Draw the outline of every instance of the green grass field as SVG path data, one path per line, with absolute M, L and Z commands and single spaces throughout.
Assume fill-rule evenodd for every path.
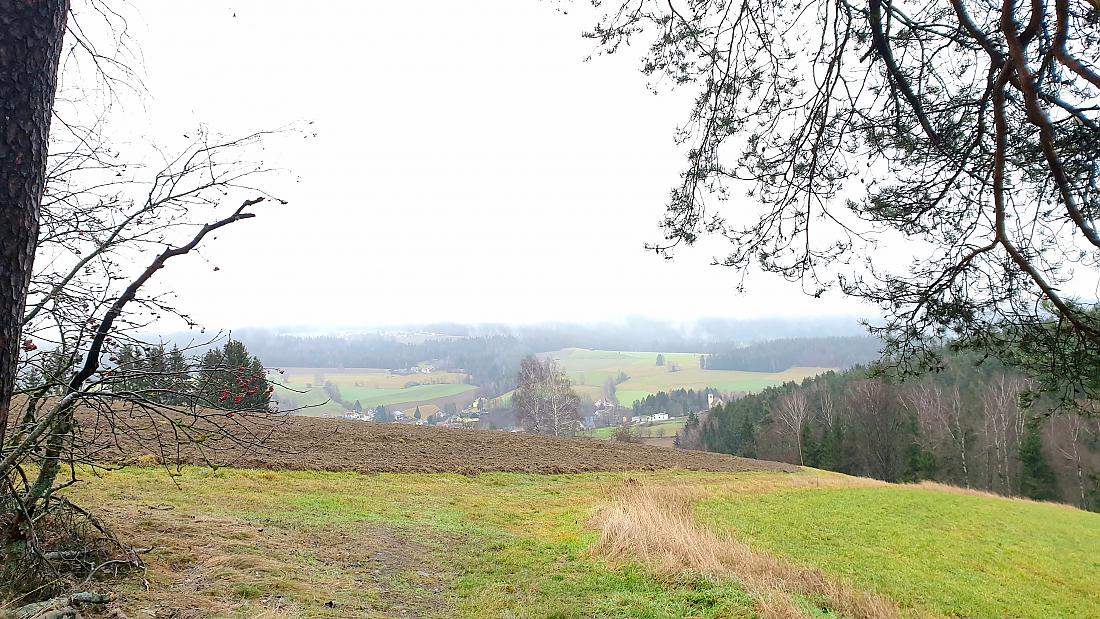
M 1100 554 L 1100 515 L 1060 506 L 911 487 L 886 486 L 777 492 L 744 497 L 718 497 L 703 502 L 696 508 L 701 520 L 803 564 L 815 566 L 864 588 L 878 592 L 906 607 L 922 608 L 938 615 L 982 617 L 1096 617 L 1100 611 Z
M 640 437 L 672 437 L 683 428 L 687 421 L 687 417 L 683 417 L 646 425 L 632 426 L 632 428 Z M 606 439 L 611 437 L 617 429 L 616 427 L 605 427 L 592 430 L 585 433 L 586 436 Z
M 621 405 L 629 407 L 636 401 L 658 392 L 682 388 L 699 390 L 710 387 L 726 392 L 755 391 L 791 380 L 799 381 L 822 372 L 823 368 L 792 368 L 784 372 L 774 373 L 704 370 L 699 368 L 699 355 L 692 353 L 663 353 L 666 359 L 665 366 L 656 366 L 657 352 L 628 352 L 575 349 L 567 349 L 547 354 L 559 360 L 571 379 L 578 394 L 593 400 L 602 399 L 605 382 L 623 372 L 630 378 L 617 386 L 616 398 Z M 451 397 L 475 390 L 477 386 L 464 384 L 466 375 L 458 373 L 438 372 L 430 374 L 395 375 L 383 370 L 315 368 L 285 368 L 285 373 L 272 377 L 290 389 L 277 388 L 276 395 L 291 399 L 300 406 L 310 407 L 300 414 L 322 416 L 341 415 L 347 408 L 330 400 L 322 388 L 325 381 L 339 386 L 342 398 L 349 403 L 359 400 L 364 407 L 407 403 L 412 406 L 439 398 Z M 679 366 L 679 371 L 669 372 L 673 365 Z
M 173 481 L 154 468 L 107 472 L 71 490 L 77 500 L 98 510 L 131 544 L 157 547 L 149 556 L 148 591 L 136 579 L 120 585 L 127 614 L 143 608 L 192 608 L 214 617 L 307 617 L 388 616 L 412 612 L 421 616 L 706 618 L 757 617 L 761 600 L 734 577 L 695 569 L 673 570 L 642 560 L 607 559 L 600 552 L 600 526 L 593 517 L 619 488 L 640 484 L 680 496 L 690 492 L 698 497 L 694 512 L 702 527 L 749 542 L 753 548 L 822 572 L 843 585 L 885 596 L 908 616 L 1025 617 L 1100 617 L 1100 516 L 1054 505 L 870 482 L 821 472 L 728 474 L 676 472 L 566 475 L 484 474 L 480 476 L 249 471 L 224 469 L 216 473 L 190 468 Z M 794 597 L 807 617 L 834 617 L 826 601 Z
M 352 403 L 358 400 L 364 408 L 408 403 L 408 408 L 440 398 L 450 397 L 475 390 L 477 386 L 464 384 L 465 374 L 442 372 L 429 374 L 393 375 L 381 370 L 314 368 L 286 368 L 284 374 L 273 374 L 272 378 L 288 388 L 277 387 L 275 396 L 293 399 L 300 406 L 310 407 L 300 413 L 314 416 L 337 415 L 346 412 L 346 407 L 336 402 L 329 402 L 330 398 L 323 388 L 324 382 L 331 382 L 337 386 L 344 401 Z
M 711 387 L 723 392 L 754 392 L 788 381 L 800 381 L 807 377 L 819 374 L 829 368 L 791 368 L 783 372 L 771 373 L 699 369 L 699 353 L 664 353 L 665 366 L 656 365 L 658 352 L 624 352 L 570 348 L 547 354 L 558 360 L 573 382 L 578 393 L 594 399 L 601 399 L 605 382 L 623 372 L 630 378 L 617 386 L 616 397 L 621 405 L 629 407 L 636 401 L 658 392 L 683 388 L 699 390 Z M 679 367 L 679 371 L 669 371 L 675 365 Z

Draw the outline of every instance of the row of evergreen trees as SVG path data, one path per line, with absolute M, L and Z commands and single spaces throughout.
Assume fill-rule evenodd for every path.
M 783 461 L 896 482 L 928 480 L 1044 500 L 1057 500 L 1100 511 L 1100 421 L 1076 414 L 1038 414 L 1046 409 L 1041 401 L 1025 407 L 1030 381 L 991 363 L 976 366 L 970 359 L 952 358 L 941 373 L 904 383 L 880 378 L 869 378 L 864 367 L 841 373 L 831 372 L 799 384 L 790 383 L 733 401 L 710 412 L 704 419 L 688 424 L 679 442 L 683 445 L 744 456 Z
M 680 389 L 648 395 L 643 399 L 635 401 L 633 405 L 633 415 L 651 415 L 657 413 L 665 412 L 672 416 L 682 416 L 694 412 L 706 410 L 708 406 L 708 394 L 718 395 L 718 391 L 712 387 L 697 391 L 693 389 Z
M 134 393 L 147 401 L 169 405 L 182 405 L 194 402 L 228 409 L 257 411 L 270 409 L 274 386 L 267 380 L 266 369 L 258 357 L 252 356 L 242 342 L 230 338 L 222 347 L 210 349 L 197 359 L 189 359 L 177 346 L 167 349 L 163 344 L 150 346 L 124 345 L 110 361 L 114 364 L 111 380 L 107 383 L 114 393 Z

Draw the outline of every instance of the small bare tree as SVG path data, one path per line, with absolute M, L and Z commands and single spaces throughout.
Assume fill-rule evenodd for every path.
M 802 435 L 809 412 L 808 402 L 804 390 L 796 387 L 794 390 L 779 397 L 771 408 L 771 414 L 787 428 L 797 448 L 797 452 L 800 465 L 804 465 L 804 461 L 802 445 Z
M 164 269 L 227 226 L 253 217 L 252 207 L 271 197 L 253 185 L 267 169 L 241 156 L 265 136 L 261 134 L 222 140 L 201 129 L 176 155 L 158 152 L 164 164 L 150 170 L 128 159 L 103 139 L 105 110 L 67 109 L 64 115 L 54 106 L 60 56 L 87 58 L 109 97 L 117 76 L 133 77 L 124 63 L 97 50 L 88 29 L 67 1 L 0 2 L 6 25 L 0 31 L 0 93 L 4 104 L 0 175 L 11 199 L 0 203 L 0 223 L 5 235 L 0 265 L 0 587 L 33 590 L 40 595 L 89 581 L 112 568 L 141 562 L 134 550 L 118 542 L 93 514 L 67 501 L 64 490 L 78 481 L 78 471 L 126 464 L 147 453 L 167 467 L 189 459 L 217 464 L 219 452 L 255 450 L 277 426 L 266 404 L 272 390 L 261 367 L 197 365 L 186 350 L 168 353 L 137 335 L 143 328 L 171 315 L 195 323 L 176 308 L 172 294 L 149 286 Z M 106 20 L 106 29 L 125 32 L 125 17 L 94 0 L 79 7 Z M 146 350 L 139 364 L 125 351 Z M 88 93 L 79 93 L 69 102 L 79 105 Z
M 6 582 L 19 588 L 42 588 L 42 582 L 64 587 L 73 575 L 88 581 L 104 566 L 140 563 L 133 550 L 115 542 L 109 531 L 88 512 L 70 503 L 62 491 L 78 481 L 80 467 L 111 467 L 135 461 L 141 454 L 150 453 L 166 467 L 187 457 L 217 465 L 216 453 L 229 447 L 245 451 L 257 449 L 277 427 L 264 421 L 274 418 L 266 407 L 249 406 L 243 399 L 274 389 L 253 368 L 223 367 L 197 369 L 193 363 L 135 366 L 119 362 L 119 351 L 134 342 L 124 323 L 141 290 L 171 259 L 192 252 L 205 237 L 226 226 L 253 216 L 247 209 L 262 199 L 247 200 L 225 217 L 202 226 L 188 242 L 168 246 L 152 258 L 148 266 L 117 295 L 100 315 L 91 314 L 82 328 L 64 322 L 62 313 L 44 312 L 58 324 L 50 349 L 42 349 L 29 338 L 24 341 L 22 400 L 18 420 L 13 423 L 0 460 L 0 541 L 4 548 Z M 210 388 L 212 375 L 231 374 L 236 380 L 219 393 Z M 101 543 L 88 540 L 89 533 Z
M 1086 468 L 1084 460 L 1088 442 L 1095 439 L 1090 429 L 1088 420 L 1078 415 L 1068 415 L 1066 416 L 1051 416 L 1048 421 L 1050 428 L 1050 435 L 1056 450 L 1073 469 L 1073 474 L 1077 489 L 1077 495 L 1078 506 L 1085 510 L 1089 508 L 1089 500 L 1086 482 Z
M 967 488 L 971 487 L 970 469 L 968 459 L 968 431 L 963 420 L 963 408 L 959 390 L 956 385 L 946 389 L 931 381 L 922 381 L 911 385 L 905 392 L 903 401 L 915 414 L 920 431 L 918 436 L 930 441 L 934 453 L 938 448 L 940 443 L 946 443 L 958 459 L 964 484 Z
M 851 382 L 844 403 L 850 422 L 849 428 L 853 436 L 858 455 L 863 461 L 863 473 L 892 482 L 898 480 L 902 463 L 901 441 L 904 436 L 907 419 L 898 409 L 893 385 L 877 379 L 862 379 Z
M 993 378 L 983 390 L 981 394 L 982 408 L 985 420 L 984 430 L 993 461 L 990 472 L 995 476 L 997 489 L 1004 494 L 1014 494 L 1015 464 L 1028 419 L 1026 410 L 1021 403 L 1021 396 L 1028 388 L 1029 382 L 1017 376 L 1001 373 Z
M 522 359 L 518 376 L 519 386 L 511 397 L 518 419 L 532 432 L 557 436 L 572 436 L 581 429 L 580 398 L 572 388 L 571 383 L 556 361 L 549 359 L 542 361 L 532 356 Z
M 823 423 L 827 429 L 832 429 L 835 425 L 837 421 L 837 413 L 832 393 L 826 381 L 815 381 L 810 389 L 811 396 L 816 403 L 817 411 Z

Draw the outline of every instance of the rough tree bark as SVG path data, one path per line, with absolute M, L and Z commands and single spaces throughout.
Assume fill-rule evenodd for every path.
M 68 0 L 0 0 L 0 452 L 3 447 L 20 346 L 19 337 L 38 233 L 39 207 L 44 188 L 48 138 L 56 87 L 58 66 L 69 6 Z

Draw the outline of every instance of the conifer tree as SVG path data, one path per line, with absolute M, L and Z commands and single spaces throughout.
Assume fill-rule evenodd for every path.
M 271 395 L 274 388 L 266 381 L 266 371 L 262 363 L 257 357 L 251 356 L 243 342 L 229 339 L 222 348 L 209 350 L 201 359 L 202 388 L 207 400 L 224 407 L 251 410 L 262 410 L 270 407 Z
M 1019 458 L 1022 468 L 1020 483 L 1020 494 L 1029 498 L 1040 500 L 1051 500 L 1057 498 L 1056 480 L 1053 470 L 1047 460 L 1043 448 L 1041 434 L 1037 424 L 1031 424 L 1028 428 L 1019 449 Z

